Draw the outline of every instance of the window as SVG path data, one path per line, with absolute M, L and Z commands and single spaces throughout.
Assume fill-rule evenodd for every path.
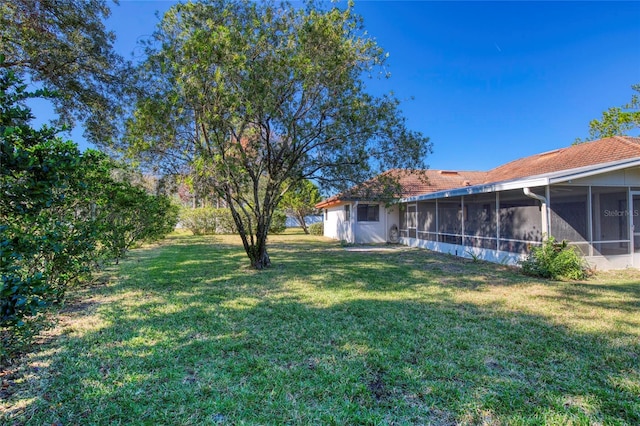
M 379 222 L 379 204 L 359 204 L 357 208 L 357 220 L 360 222 Z
M 326 209 L 324 210 L 325 214 L 325 220 L 328 220 L 328 209 Z
M 345 216 L 345 221 L 349 222 L 350 220 L 350 205 L 348 204 L 344 206 Z

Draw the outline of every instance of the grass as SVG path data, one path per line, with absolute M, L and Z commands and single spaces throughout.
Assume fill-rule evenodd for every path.
M 56 332 L 1 377 L 0 424 L 149 424 L 328 424 L 483 424 L 640 425 L 640 272 L 603 273 L 582 283 L 550 282 L 524 277 L 510 268 L 407 248 L 381 252 L 348 251 L 324 238 L 291 234 L 270 237 L 273 268 L 262 272 L 250 270 L 238 239 L 231 237 L 195 237 L 176 234 L 159 246 L 136 250 L 129 259 L 104 276 L 103 284 L 85 289 L 63 314 Z

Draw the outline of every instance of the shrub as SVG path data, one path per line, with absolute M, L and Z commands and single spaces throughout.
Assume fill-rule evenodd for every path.
M 237 234 L 238 231 L 229 208 L 217 208 L 201 207 L 199 208 L 186 208 L 181 210 L 180 217 L 180 222 L 184 228 L 188 229 L 195 235 L 232 234 Z M 286 229 L 286 216 L 284 212 L 276 210 L 273 215 L 269 232 L 275 234 L 283 233 Z
M 586 278 L 588 274 L 588 266 L 585 261 L 580 255 L 574 247 L 568 246 L 567 241 L 557 242 L 554 237 L 549 237 L 541 246 L 532 248 L 530 255 L 521 264 L 523 273 L 527 275 L 553 279 L 563 279 L 578 280 Z
M 184 228 L 188 229 L 195 235 L 231 234 L 237 233 L 237 229 L 230 210 L 226 208 L 220 208 L 200 207 L 198 208 L 184 208 L 180 213 L 180 222 Z
M 230 209 L 226 208 L 219 208 L 217 209 L 212 209 L 216 219 L 216 233 L 221 234 L 236 234 L 238 233 L 236 225 L 232 215 Z
M 168 197 L 149 195 L 144 189 L 134 186 L 127 182 L 113 182 L 105 188 L 110 196 L 97 208 L 96 220 L 99 224 L 99 240 L 107 258 L 118 260 L 132 247 L 139 243 L 156 241 L 173 231 L 178 219 L 178 208 L 172 204 Z
M 323 222 L 316 222 L 318 223 L 314 223 L 309 226 L 309 230 L 310 234 L 314 235 L 318 235 L 320 236 L 324 235 L 324 226 Z
M 180 222 L 182 226 L 190 231 L 195 235 L 204 235 L 215 234 L 216 229 L 215 218 L 213 215 L 211 208 L 202 207 L 200 208 L 186 208 L 181 210 L 180 217 Z
M 67 289 L 89 278 L 104 259 L 118 259 L 136 242 L 158 239 L 172 230 L 175 220 L 169 199 L 150 196 L 142 189 L 115 179 L 114 172 L 122 167 L 99 151 L 88 150 L 82 154 L 76 144 L 57 137 L 59 129 L 45 126 L 38 130 L 31 127 L 32 114 L 24 102 L 30 98 L 48 95 L 46 91 L 26 92 L 26 86 L 12 71 L 0 66 L 0 194 L 0 333 L 0 361 L 16 350 L 16 343 L 27 343 L 41 325 L 42 312 L 51 305 L 62 301 Z
M 271 224 L 269 228 L 269 232 L 274 234 L 278 234 L 283 233 L 286 229 L 286 214 L 280 210 L 276 210 L 272 215 L 271 220 Z

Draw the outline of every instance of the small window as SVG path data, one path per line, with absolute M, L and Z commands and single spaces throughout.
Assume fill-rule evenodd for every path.
M 350 220 L 350 205 L 348 204 L 344 206 L 345 214 L 345 221 L 349 222 Z
M 379 204 L 359 204 L 357 210 L 357 218 L 359 222 L 379 222 Z
M 326 209 L 324 210 L 325 216 L 325 220 L 328 220 L 328 209 Z

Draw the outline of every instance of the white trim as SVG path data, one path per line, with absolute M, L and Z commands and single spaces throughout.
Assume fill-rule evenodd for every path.
M 588 256 L 593 256 L 593 221 L 592 190 L 592 186 L 590 185 L 588 186 L 587 201 L 587 235 L 589 243 L 589 249 Z
M 635 240 L 636 234 L 640 234 L 640 229 L 635 229 L 633 221 L 635 211 L 634 207 L 633 196 L 640 196 L 640 191 L 633 191 L 630 186 L 628 197 L 628 206 L 629 212 L 628 216 L 629 220 L 630 243 L 631 263 L 635 268 L 640 267 L 640 254 L 636 254 Z
M 357 240 L 357 235 L 358 219 L 357 217 L 358 213 L 357 213 L 359 201 L 357 201 L 352 205 L 351 209 L 352 209 L 350 217 L 350 225 L 352 230 L 351 233 L 352 239 L 351 243 L 355 244 Z
M 560 183 L 575 179 L 579 179 L 620 170 L 633 167 L 640 166 L 640 161 L 639 157 L 634 159 L 630 159 L 597 165 L 567 170 L 562 173 L 558 172 L 558 176 L 551 176 L 549 179 L 551 184 Z
M 577 168 L 537 175 L 525 178 L 499 182 L 452 189 L 448 190 L 434 192 L 400 199 L 400 202 L 412 202 L 432 199 L 437 198 L 445 198 L 484 193 L 503 191 L 515 189 L 521 189 L 525 187 L 533 187 L 546 186 L 551 184 L 555 184 L 620 170 L 628 168 L 640 166 L 640 158 L 635 158 L 590 166 Z

